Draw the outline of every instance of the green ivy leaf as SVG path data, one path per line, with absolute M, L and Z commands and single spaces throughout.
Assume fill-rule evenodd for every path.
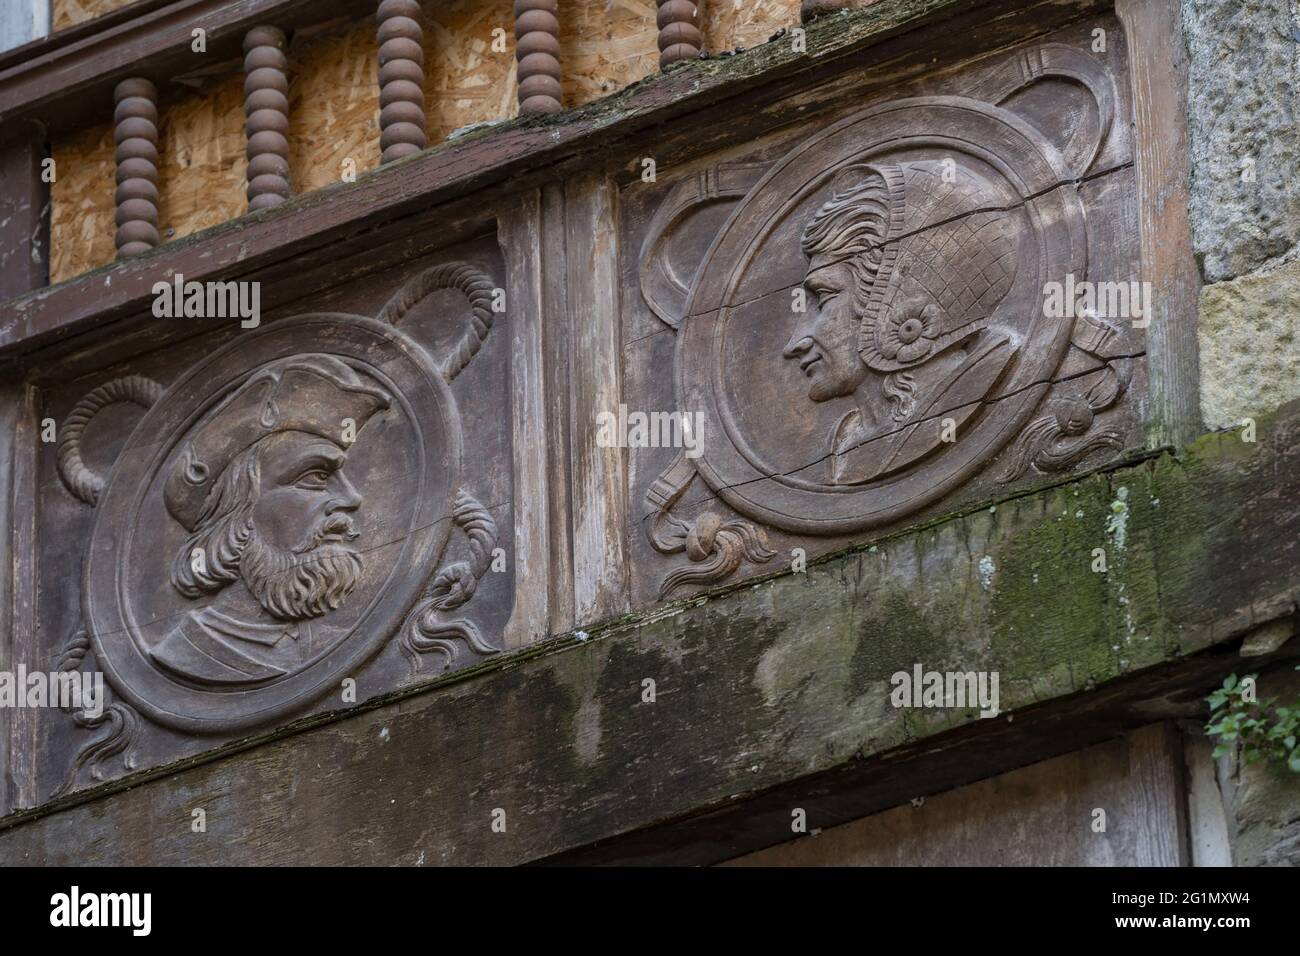
M 1205 726 L 1205 733 L 1215 738 L 1214 758 L 1218 759 L 1239 748 L 1243 762 L 1250 763 L 1265 759 L 1278 761 L 1299 772 L 1300 750 L 1297 745 L 1300 734 L 1300 706 L 1279 706 L 1276 697 L 1247 700 L 1243 696 L 1245 690 L 1257 681 L 1259 675 L 1251 674 L 1243 679 L 1232 673 L 1224 679 L 1222 688 L 1214 690 L 1206 699 L 1211 708 L 1210 717 Z

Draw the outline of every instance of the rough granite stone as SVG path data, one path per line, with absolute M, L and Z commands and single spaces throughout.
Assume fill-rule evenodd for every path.
M 1300 262 L 1273 271 L 1202 287 L 1199 305 L 1199 331 L 1202 417 L 1209 428 L 1229 427 L 1247 417 L 1255 418 L 1300 395 Z
M 1194 250 L 1207 283 L 1241 276 L 1276 258 L 1300 256 L 1300 176 L 1300 124 L 1297 120 L 1297 88 L 1300 84 L 1300 19 L 1293 0 L 1184 0 L 1182 22 L 1189 55 L 1188 111 L 1192 162 L 1191 210 Z

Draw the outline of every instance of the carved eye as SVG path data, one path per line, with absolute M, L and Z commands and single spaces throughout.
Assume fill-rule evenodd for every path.
M 324 469 L 316 468 L 308 471 L 302 474 L 295 483 L 300 486 L 311 488 L 320 488 L 324 487 L 330 476 L 330 472 Z

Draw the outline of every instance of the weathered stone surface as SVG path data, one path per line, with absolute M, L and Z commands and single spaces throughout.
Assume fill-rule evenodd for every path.
M 1195 249 L 1207 282 L 1240 276 L 1291 250 L 1300 239 L 1300 182 L 1294 174 L 1300 163 L 1300 125 L 1297 121 L 1297 16 L 1288 0 L 1184 0 L 1183 22 L 1190 58 L 1188 97 L 1190 135 L 1193 153 L 1191 210 Z
M 1276 270 L 1202 287 L 1199 328 L 1202 400 L 1202 413 L 1207 427 L 1226 428 L 1246 417 L 1255 418 L 1300 395 L 1300 338 L 1296 317 L 1300 312 L 1300 262 Z

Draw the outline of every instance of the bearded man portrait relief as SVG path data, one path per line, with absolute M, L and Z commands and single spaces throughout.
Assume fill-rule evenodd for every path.
M 324 649 L 319 619 L 342 606 L 359 581 L 365 564 L 353 518 L 363 499 L 346 475 L 347 452 L 370 417 L 391 405 L 388 394 L 332 355 L 308 354 L 272 362 L 251 376 L 194 429 L 166 480 L 163 493 L 167 511 L 189 534 L 172 562 L 171 585 L 186 598 L 208 602 L 187 612 L 149 654 L 169 674 L 202 684 L 226 687 L 257 684 L 294 672 Z
M 853 165 L 837 176 L 831 197 L 808 218 L 800 243 L 809 263 L 803 283 L 810 299 L 782 353 L 807 379 L 807 396 L 816 403 L 851 397 L 853 406 L 839 419 L 827 439 L 825 484 L 860 484 L 886 476 L 935 451 L 945 439 L 945 418 L 958 430 L 975 414 L 1014 358 L 1019 346 L 1015 333 L 996 325 L 997 309 L 1014 284 L 1018 254 L 1017 224 L 999 196 L 979 175 L 949 160 Z

